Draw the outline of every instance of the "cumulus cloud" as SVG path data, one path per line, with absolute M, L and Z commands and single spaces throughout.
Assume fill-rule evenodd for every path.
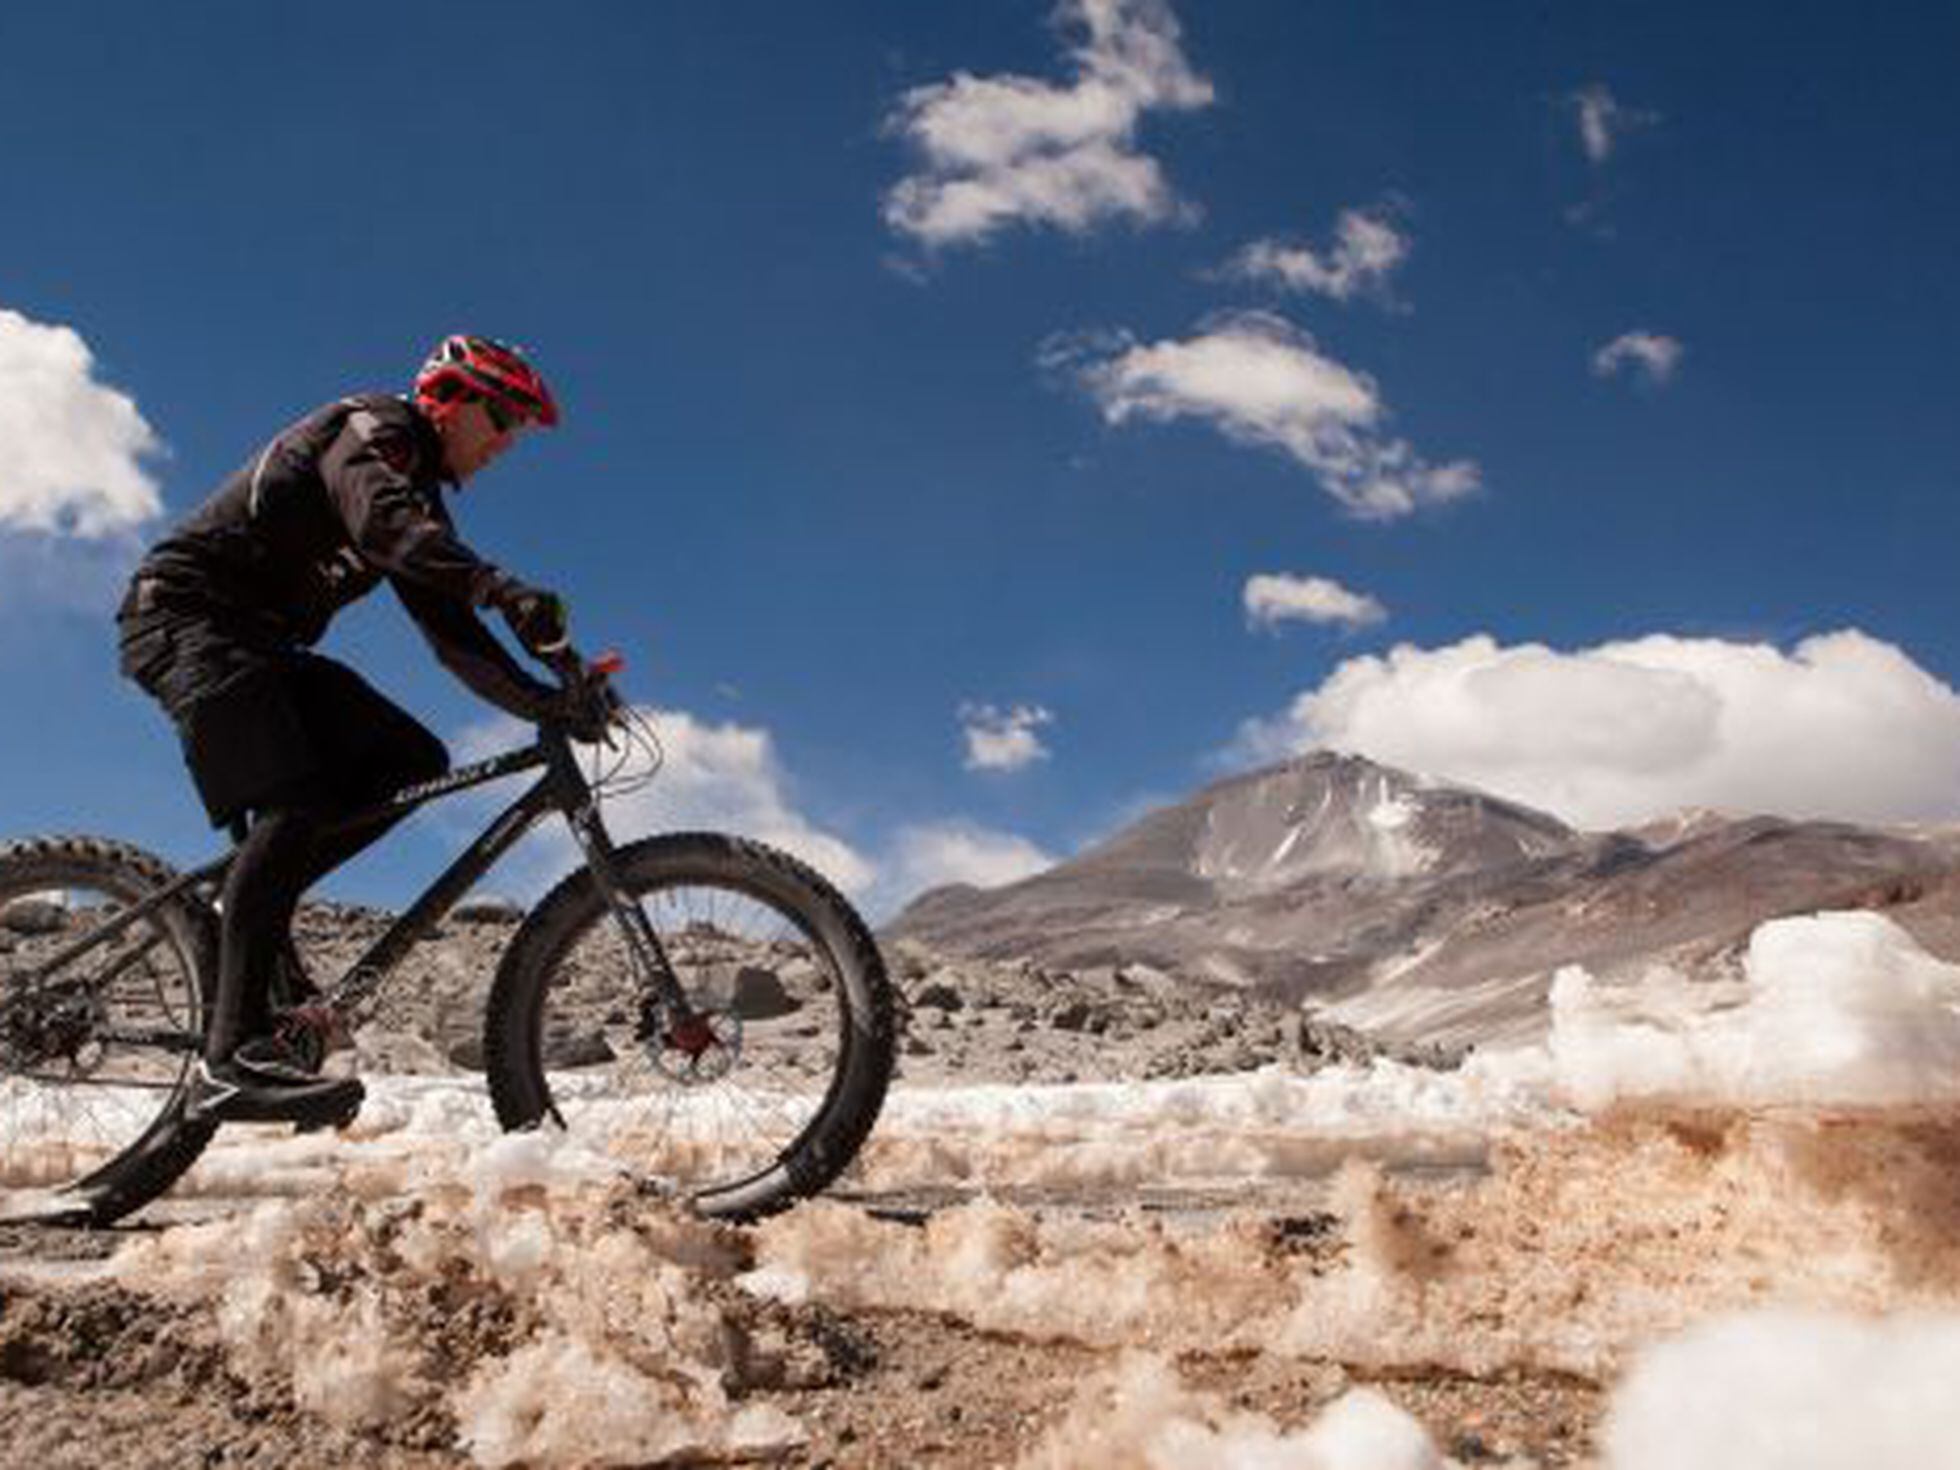
M 1247 725 L 1233 755 L 1250 760 L 1276 759 L 1310 747 L 1333 747 L 1507 796 L 1593 829 L 1631 824 L 1689 806 L 1879 823 L 1960 816 L 1960 696 L 1897 647 L 1851 629 L 1806 639 L 1787 652 L 1772 645 L 1655 635 L 1566 652 L 1535 644 L 1505 646 L 1484 635 L 1432 650 L 1403 644 L 1386 655 L 1351 658 L 1277 717 Z
M 1314 475 L 1322 487 L 1351 512 L 1366 519 L 1388 519 L 1464 495 L 1477 487 L 1480 473 L 1469 460 L 1432 466 L 1405 441 L 1383 432 L 1387 411 L 1374 381 L 1324 354 L 1309 335 L 1278 315 L 1248 310 L 1214 318 L 1190 338 L 1141 343 L 1125 334 L 1052 340 L 1043 353 L 1047 366 L 1070 369 L 1098 403 L 1107 422 L 1199 418 L 1237 442 L 1278 448 Z
M 0 307 L 0 532 L 24 532 L 98 540 L 128 532 L 162 511 L 158 487 L 143 468 L 143 460 L 161 449 L 156 435 L 127 395 L 96 380 L 94 358 L 84 340 L 69 327 L 38 322 Z
M 1566 100 L 1576 119 L 1582 147 L 1591 164 L 1602 165 L 1608 161 L 1621 138 L 1636 130 L 1650 126 L 1659 121 L 1659 113 L 1628 107 L 1618 101 L 1604 84 L 1592 83 L 1569 94 Z
M 1592 359 L 1592 369 L 1595 375 L 1604 377 L 1627 371 L 1635 372 L 1652 385 L 1665 385 L 1675 375 L 1685 351 L 1683 344 L 1672 336 L 1634 329 L 1622 334 L 1596 351 Z
M 953 882 L 995 887 L 1046 869 L 1059 860 L 1028 839 L 957 817 L 899 824 L 874 842 L 875 856 L 825 828 L 799 808 L 792 781 L 766 728 L 707 721 L 686 712 L 642 708 L 658 733 L 663 759 L 653 780 L 637 793 L 604 799 L 605 820 L 616 842 L 666 831 L 703 830 L 730 832 L 770 843 L 803 859 L 848 895 L 872 923 L 880 923 L 924 890 Z M 553 820 L 533 832 L 493 875 L 500 890 L 528 900 L 539 896 L 583 861 L 563 823 Z M 463 730 L 451 743 L 460 762 L 480 760 L 519 747 L 533 739 L 532 727 L 509 716 L 499 716 Z M 472 839 L 489 813 L 510 799 L 510 790 L 498 789 L 435 812 L 430 819 Z M 643 761 L 626 774 L 645 774 Z M 610 768 L 612 756 L 605 754 L 600 769 Z
M 1017 881 L 1054 866 L 1057 859 L 1026 838 L 958 820 L 903 826 L 894 837 L 886 868 L 886 887 L 892 909 L 930 888 L 956 883 L 991 888 Z
M 1305 243 L 1263 237 L 1250 243 L 1226 264 L 1225 275 L 1347 301 L 1364 292 L 1384 294 L 1390 274 L 1406 259 L 1412 249 L 1409 237 L 1397 228 L 1387 210 L 1378 207 L 1370 210 L 1348 209 L 1340 212 L 1333 247 L 1321 253 Z
M 1041 706 L 1017 705 L 1005 710 L 989 704 L 967 703 L 959 709 L 966 750 L 965 767 L 970 770 L 1010 772 L 1019 770 L 1050 755 L 1037 732 L 1040 727 L 1053 723 L 1052 713 Z
M 1073 80 L 1059 83 L 1010 74 L 982 78 L 965 73 L 906 92 L 888 123 L 917 149 L 923 166 L 887 192 L 882 212 L 889 227 L 932 248 L 979 241 L 1016 222 L 1082 233 L 1108 220 L 1158 222 L 1179 212 L 1176 198 L 1157 161 L 1135 149 L 1138 121 L 1149 109 L 1198 109 L 1212 102 L 1212 85 L 1193 71 L 1181 50 L 1179 26 L 1166 0 L 1065 0 L 1056 13 L 1058 24 L 1083 35 L 1070 50 Z
M 766 729 L 702 720 L 685 712 L 647 709 L 665 756 L 657 777 L 638 793 L 606 800 L 607 827 L 618 838 L 667 830 L 724 830 L 771 843 L 807 861 L 848 894 L 867 892 L 878 876 L 876 865 L 839 836 L 826 831 L 796 807 L 792 785 Z M 561 822 L 542 827 L 509 862 L 512 885 L 533 894 L 573 869 L 582 859 Z M 463 760 L 475 760 L 525 744 L 534 736 L 530 726 L 508 716 L 467 729 L 454 743 Z
M 1274 630 L 1284 621 L 1295 620 L 1319 624 L 1335 624 L 1354 630 L 1382 622 L 1387 616 L 1385 607 L 1374 597 L 1352 591 L 1333 580 L 1316 576 L 1299 577 L 1288 574 L 1256 574 L 1245 582 L 1242 595 L 1247 618 L 1253 627 Z

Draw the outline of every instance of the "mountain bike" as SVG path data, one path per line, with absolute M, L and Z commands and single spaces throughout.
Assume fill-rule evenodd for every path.
M 637 1183 L 718 1218 L 755 1219 L 825 1189 L 848 1165 L 873 1127 L 893 1071 L 894 1009 L 887 973 L 871 931 L 843 896 L 804 862 L 752 839 L 706 832 L 673 832 L 615 845 L 601 805 L 654 779 L 661 755 L 651 722 L 610 695 L 617 656 L 590 665 L 569 652 L 557 672 L 607 700 L 606 746 L 578 747 L 559 724 L 540 722 L 535 743 L 398 791 L 363 816 L 404 812 L 522 771 L 541 773 L 323 993 L 310 992 L 301 970 L 283 965 L 272 986 L 283 1032 L 318 1060 L 414 945 L 526 834 L 554 811 L 564 818 L 584 862 L 538 902 L 513 933 L 487 992 L 482 1057 L 495 1114 L 503 1129 L 562 1128 L 611 1155 Z M 186 1115 L 186 1091 L 214 993 L 218 924 L 213 904 L 237 850 L 186 873 L 127 843 L 82 835 L 0 842 L 0 1217 L 106 1225 L 158 1198 L 194 1164 L 218 1125 Z

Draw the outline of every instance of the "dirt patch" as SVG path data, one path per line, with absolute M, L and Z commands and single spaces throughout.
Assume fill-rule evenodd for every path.
M 476 1463 L 433 1433 L 434 1421 L 350 1435 L 296 1405 L 289 1379 L 275 1372 L 254 1383 L 231 1373 L 210 1311 L 162 1306 L 151 1298 L 99 1286 L 71 1291 L 15 1293 L 0 1318 L 0 1411 L 11 1428 L 1 1463 L 51 1470 L 97 1470 L 97 1466 L 358 1466 L 384 1470 L 421 1470 Z M 759 1311 L 745 1365 L 730 1378 L 737 1402 L 772 1403 L 803 1425 L 808 1438 L 799 1449 L 756 1462 L 815 1467 L 979 1467 L 1017 1464 L 1064 1418 L 1085 1378 L 1113 1367 L 1119 1354 L 1064 1341 L 1039 1341 L 977 1331 L 953 1315 L 875 1310 L 842 1314 L 818 1307 Z M 1590 1450 L 1603 1396 L 1597 1386 L 1569 1376 L 1517 1373 L 1485 1380 L 1440 1372 L 1372 1376 L 1335 1363 L 1246 1354 L 1184 1354 L 1174 1360 L 1185 1381 L 1288 1430 L 1300 1427 L 1353 1387 L 1370 1383 L 1423 1423 L 1440 1447 L 1467 1466 L 1526 1456 L 1543 1466 L 1577 1465 Z

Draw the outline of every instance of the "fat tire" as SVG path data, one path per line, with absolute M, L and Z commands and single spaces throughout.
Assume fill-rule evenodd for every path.
M 837 890 L 806 864 L 761 842 L 716 833 L 688 832 L 658 835 L 620 848 L 615 858 L 622 886 L 635 896 L 666 886 L 707 882 L 727 885 L 775 905 L 829 955 L 841 993 L 844 1034 L 824 1101 L 772 1168 L 733 1184 L 716 1185 L 687 1196 L 689 1205 L 704 1216 L 747 1221 L 775 1213 L 827 1188 L 854 1159 L 874 1125 L 889 1086 L 895 1053 L 894 1003 L 883 959 L 867 925 Z M 506 1131 L 538 1127 L 551 1113 L 551 1100 L 542 1062 L 542 1012 L 556 969 L 591 926 L 613 922 L 599 890 L 583 868 L 560 883 L 533 911 L 514 936 L 499 967 L 486 1010 L 485 1063 L 497 1116 Z
M 167 1094 L 156 1118 L 134 1141 L 103 1165 L 57 1192 L 53 1207 L 39 1219 L 106 1227 L 159 1197 L 187 1171 L 211 1141 L 217 1125 L 183 1118 L 184 1089 Z M 176 870 L 156 856 L 125 842 L 89 836 L 51 836 L 0 842 L 0 895 L 27 886 L 92 885 L 133 902 L 176 878 Z M 216 916 L 207 905 L 188 892 L 157 910 L 158 917 L 194 971 L 201 1006 L 208 1012 L 215 980 L 218 933 Z

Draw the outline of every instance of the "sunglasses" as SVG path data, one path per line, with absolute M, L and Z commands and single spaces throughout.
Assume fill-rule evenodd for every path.
M 529 421 L 529 415 L 498 398 L 487 396 L 480 399 L 486 414 L 495 430 L 501 434 L 509 434 Z

